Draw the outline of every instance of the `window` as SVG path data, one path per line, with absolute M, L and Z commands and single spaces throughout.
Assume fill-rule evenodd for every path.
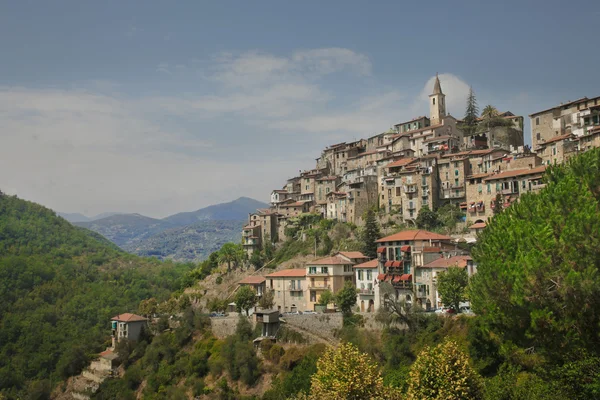
M 459 171 L 457 168 L 455 171 L 455 176 L 459 176 Z
M 322 267 L 321 270 L 322 273 L 327 274 L 328 274 L 328 267 Z
M 491 184 L 489 183 L 487 183 L 487 193 L 490 194 L 491 192 Z
M 553 147 L 553 155 L 556 155 L 557 154 L 556 147 Z
M 399 187 L 394 188 L 396 189 L 395 195 L 397 196 L 401 196 L 401 188 Z
M 317 271 L 316 267 L 309 267 L 309 274 L 316 274 L 317 272 Z
M 363 271 L 359 269 L 358 272 L 358 280 L 363 280 Z
M 480 183 L 478 186 L 478 193 L 482 193 L 482 186 Z
M 373 280 L 372 279 L 372 272 L 371 270 L 367 270 L 366 273 L 366 279 L 369 281 Z M 370 283 L 369 285 L 371 285 Z
M 458 162 L 455 162 L 454 165 L 455 168 L 458 168 L 459 164 Z
M 534 122 L 536 122 L 536 126 L 539 125 L 539 117 L 536 117 L 536 121 Z
M 360 197 L 360 191 L 355 192 L 357 193 L 357 197 Z
M 445 176 L 446 180 L 450 179 L 449 178 L 449 173 L 450 172 L 446 171 Z
M 344 272 L 352 272 L 352 267 L 349 265 L 344 265 Z
M 310 300 L 311 302 L 315 302 L 317 301 L 316 298 L 316 293 L 315 291 L 311 291 L 310 294 Z
M 433 98 L 433 105 L 435 105 L 435 98 Z

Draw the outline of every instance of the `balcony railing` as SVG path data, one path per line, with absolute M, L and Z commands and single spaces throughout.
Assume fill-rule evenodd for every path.
M 316 276 L 327 276 L 329 275 L 328 272 L 317 271 L 311 272 L 310 269 L 307 275 Z
M 417 191 L 417 187 L 415 186 L 406 186 L 405 184 L 404 188 L 404 192 L 407 193 L 415 193 Z
M 443 198 L 446 199 L 451 199 L 465 197 L 465 192 L 463 191 L 454 192 L 456 191 L 449 191 L 451 192 L 444 193 Z
M 374 289 L 358 289 L 358 293 L 360 294 L 367 295 L 373 295 L 374 293 Z
M 302 287 L 300 286 L 288 285 L 288 290 L 293 292 L 294 291 L 303 291 Z
M 532 189 L 533 191 L 537 190 L 541 190 L 541 189 L 545 188 L 546 184 L 544 183 L 540 184 L 534 184 L 532 185 Z
M 507 195 L 505 194 L 509 194 L 518 193 L 518 191 L 513 188 L 507 188 L 509 189 L 504 189 L 502 190 L 502 194 Z

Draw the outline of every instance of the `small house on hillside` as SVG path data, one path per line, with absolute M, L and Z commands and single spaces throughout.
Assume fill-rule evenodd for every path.
M 130 313 L 123 313 L 111 318 L 112 338 L 112 347 L 114 348 L 118 342 L 124 339 L 135 341 L 139 339 L 142 329 L 146 328 L 148 319 L 138 315 Z

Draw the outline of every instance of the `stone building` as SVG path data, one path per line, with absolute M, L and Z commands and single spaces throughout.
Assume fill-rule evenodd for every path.
M 291 199 L 282 202 L 278 204 L 277 212 L 287 217 L 293 217 L 301 215 L 302 213 L 306 213 L 310 211 L 310 206 L 312 202 L 308 201 L 295 201 Z
M 466 149 L 484 149 L 489 148 L 510 149 L 512 148 L 517 149 L 524 146 L 524 138 L 523 127 L 524 117 L 515 115 L 509 111 L 498 114 L 498 119 L 502 119 L 503 125 L 492 125 L 486 126 L 486 120 L 482 118 L 478 118 L 478 131 L 476 135 L 464 138 L 464 144 Z
M 261 226 L 248 224 L 242 228 L 242 246 L 244 250 L 249 258 L 255 251 L 259 251 L 262 247 L 261 232 Z
M 321 215 L 326 216 L 327 210 L 327 195 L 332 192 L 335 192 L 337 185 L 341 182 L 341 178 L 337 176 L 324 176 L 316 179 L 315 196 L 315 200 L 318 211 Z
M 386 293 L 381 292 L 381 282 L 386 282 L 392 285 L 395 298 L 411 304 L 418 298 L 416 289 L 422 282 L 415 281 L 415 270 L 424 265 L 440 257 L 441 252 L 454 250 L 455 246 L 451 242 L 451 237 L 423 230 L 407 230 L 376 240 L 379 246 L 377 250 L 378 256 L 377 285 L 375 285 L 375 309 L 379 308 L 385 300 Z
M 534 149 L 536 153 L 541 159 L 544 165 L 562 164 L 572 157 L 578 154 L 579 142 L 578 138 L 573 133 L 566 133 L 568 134 L 556 136 L 548 140 L 539 142 L 538 147 Z
M 314 310 L 314 306 L 320 301 L 320 296 L 325 290 L 329 290 L 335 294 L 341 289 L 347 281 L 353 282 L 354 275 L 353 266 L 369 259 L 359 252 L 340 252 L 330 257 L 326 257 L 307 262 L 306 267 L 307 284 L 309 295 L 307 303 L 307 309 Z
M 534 113 L 529 115 L 531 128 L 532 144 L 533 149 L 538 148 L 540 144 L 553 138 L 571 133 L 578 137 L 585 136 L 590 129 L 595 126 L 600 126 L 600 97 L 590 98 L 584 97 L 575 101 L 570 101 L 548 109 Z
M 467 158 L 461 155 L 456 156 L 450 155 L 450 157 L 440 158 L 437 162 L 437 168 L 439 179 L 439 200 L 441 205 L 450 203 L 455 204 L 459 204 L 465 202 L 466 198 L 465 183 L 465 178 L 469 173 L 470 165 Z
M 281 312 L 294 312 L 307 310 L 306 281 L 306 269 L 291 269 L 283 270 L 270 274 L 266 276 L 266 290 L 274 290 L 274 308 Z
M 347 214 L 346 218 L 348 223 L 361 224 L 363 214 L 370 208 L 378 206 L 377 191 L 377 176 L 361 176 L 355 180 L 347 183 L 348 188 L 346 191 L 346 208 Z
M 342 192 L 330 192 L 327 196 L 326 217 L 327 219 L 334 220 L 341 222 L 348 222 L 347 215 L 347 197 L 346 193 Z
M 442 308 L 443 304 L 437 290 L 437 278 L 439 273 L 447 271 L 451 267 L 465 268 L 472 273 L 474 269 L 473 265 L 473 261 L 471 257 L 467 255 L 454 255 L 440 253 L 437 259 L 423 265 L 416 269 L 416 274 L 415 281 L 421 283 L 417 285 L 416 295 L 421 306 L 427 310 L 434 308 Z
M 123 313 L 111 318 L 112 338 L 112 348 L 114 349 L 117 343 L 123 340 L 137 341 L 142 333 L 142 330 L 147 328 L 148 319 L 141 316 L 129 313 Z
M 357 290 L 357 304 L 361 312 L 375 312 L 375 288 L 378 264 L 378 260 L 374 259 L 360 264 L 354 265 L 355 279 Z

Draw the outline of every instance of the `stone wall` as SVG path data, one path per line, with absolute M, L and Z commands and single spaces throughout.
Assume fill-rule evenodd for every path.
M 216 338 L 222 339 L 234 334 L 239 316 L 235 313 L 233 313 L 229 316 L 225 317 L 211 318 L 211 328 L 213 333 Z M 255 323 L 254 318 L 250 318 L 250 322 L 254 328 Z

